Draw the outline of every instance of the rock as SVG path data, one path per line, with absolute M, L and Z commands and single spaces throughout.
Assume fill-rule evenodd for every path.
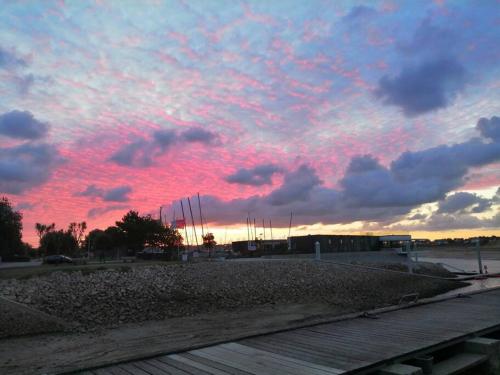
M 48 275 L 24 280 L 0 280 L 0 295 L 13 296 L 18 302 L 29 303 L 37 309 L 81 324 L 87 328 L 198 314 L 212 311 L 264 304 L 309 303 L 328 303 L 351 307 L 355 309 L 384 305 L 398 300 L 401 295 L 416 292 L 424 296 L 446 291 L 459 284 L 450 282 L 431 280 L 408 275 L 370 270 L 358 270 L 327 263 L 318 263 L 306 260 L 273 261 L 246 262 L 232 261 L 216 263 L 174 264 L 135 267 L 126 272 L 102 270 L 85 275 L 81 272 L 64 273 L 54 272 Z

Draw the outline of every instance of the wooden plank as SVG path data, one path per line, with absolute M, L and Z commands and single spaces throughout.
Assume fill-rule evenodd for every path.
M 157 366 L 154 365 L 154 361 L 153 363 L 145 361 L 138 361 L 133 363 L 131 363 L 135 366 L 151 375 L 170 375 L 177 374 L 177 373 L 170 370 L 170 368 L 161 368 Z M 185 375 L 186 373 L 181 374 Z
M 333 344 L 330 342 L 323 340 L 316 340 L 302 336 L 296 335 L 289 335 L 286 340 L 274 341 L 276 340 L 269 341 L 278 346 L 291 346 L 301 351 L 308 350 L 313 352 L 311 353 L 321 353 L 330 357 L 331 359 L 339 364 L 338 368 L 345 368 L 346 362 L 351 367 L 354 362 L 359 363 L 361 358 L 365 361 L 371 361 L 375 360 L 379 357 L 379 353 L 371 353 L 367 351 L 361 351 L 351 347 L 347 347 L 341 344 Z
M 251 374 L 245 371 L 216 362 L 212 361 L 208 359 L 204 358 L 188 353 L 182 353 L 184 354 L 179 354 L 183 357 L 189 358 L 197 362 L 199 362 L 207 365 L 230 373 L 236 375 L 246 375 Z
M 93 373 L 96 375 L 129 375 L 129 373 L 119 368 L 114 366 L 115 367 L 108 367 L 95 370 L 93 370 Z
M 190 358 L 186 358 L 183 353 L 183 355 L 177 355 L 173 354 L 175 355 L 169 355 L 169 358 L 173 359 L 180 362 L 207 372 L 207 374 L 218 375 L 235 375 L 235 373 L 227 371 L 223 371 L 215 367 L 211 366 L 209 366 L 201 362 L 196 361 Z
M 397 343 L 401 341 L 408 341 L 410 340 L 424 344 L 430 340 L 434 340 L 443 335 L 450 335 L 450 331 L 433 330 L 432 332 L 425 330 L 417 331 L 407 330 L 404 326 L 392 327 L 389 325 L 378 323 L 376 327 L 372 327 L 371 332 L 367 332 L 368 328 L 360 330 L 347 330 L 343 329 L 323 331 L 314 328 L 296 331 L 294 333 L 306 335 L 315 334 L 324 335 L 326 339 L 331 339 L 333 342 L 336 338 L 348 345 L 350 344 L 356 347 L 361 348 L 378 347 L 381 343 L 398 348 Z M 379 345 L 374 345 L 374 340 L 378 340 Z
M 354 340 L 348 340 L 342 335 L 338 336 L 330 334 L 324 334 L 312 331 L 308 332 L 302 331 L 300 332 L 294 332 L 294 334 L 289 335 L 289 340 L 294 338 L 298 341 L 316 346 L 318 345 L 322 347 L 334 350 L 347 350 L 352 353 L 365 353 L 365 359 L 375 356 L 379 356 L 380 350 L 382 349 L 386 351 L 400 350 L 400 346 L 395 344 L 393 341 L 388 344 L 383 342 L 378 342 L 377 348 L 367 343 Z
M 257 349 L 251 347 L 236 343 L 230 343 L 221 345 L 222 347 L 226 347 L 230 349 L 241 353 L 251 357 L 270 357 L 283 363 L 286 365 L 291 363 L 295 365 L 309 369 L 310 374 L 315 374 L 319 375 L 330 374 L 336 375 L 346 372 L 342 370 L 320 365 L 314 363 L 308 362 L 293 358 Z
M 233 345 L 229 344 L 229 345 L 224 344 L 217 347 L 220 351 L 226 349 L 229 354 L 235 357 L 242 361 L 250 357 L 255 362 L 260 363 L 274 369 L 281 369 L 286 372 L 284 373 L 297 375 L 306 374 L 326 375 L 324 373 L 333 374 L 343 373 L 344 371 L 330 366 L 321 368 L 314 368 L 314 364 L 298 360 L 285 356 L 278 355 L 265 351 L 253 349 L 240 344 Z M 325 368 L 327 368 L 328 372 L 325 372 Z M 249 352 L 253 352 L 250 355 Z
M 180 375 L 193 374 L 189 371 L 188 371 L 178 368 L 181 366 L 173 366 L 163 359 L 166 357 L 156 357 L 158 358 L 151 359 L 147 361 L 149 364 L 158 368 L 167 373 L 174 375 Z
M 118 367 L 127 372 L 134 375 L 151 375 L 145 371 L 140 369 L 140 368 L 133 366 L 132 363 L 128 363 L 126 364 L 122 364 L 118 365 Z
M 176 368 L 185 372 L 192 375 L 204 375 L 207 373 L 199 369 L 186 364 L 172 359 L 167 356 L 164 356 L 162 357 L 157 358 L 153 364 L 160 366 L 163 368 L 167 365 Z
M 257 340 L 247 339 L 243 343 L 248 346 L 293 358 L 307 360 L 308 362 L 312 362 L 326 366 L 337 368 L 345 370 L 351 367 L 352 361 L 340 360 L 338 356 L 333 356 L 329 354 L 326 354 L 320 351 L 313 350 L 310 348 L 300 348 L 295 345 L 291 345 L 287 344 L 279 345 L 272 343 Z
M 219 347 L 215 346 L 193 351 L 191 353 L 237 368 L 256 375 L 265 374 L 270 374 L 283 375 L 287 374 L 287 371 L 283 370 L 283 368 L 269 361 L 258 360 L 253 360 L 253 359 Z
M 305 355 L 309 357 L 306 361 L 318 363 L 323 365 L 345 370 L 353 368 L 354 365 L 368 364 L 371 362 L 363 360 L 359 358 L 353 358 L 352 354 L 347 355 L 324 347 L 312 347 L 309 345 L 303 343 L 276 341 L 268 337 L 265 341 L 259 339 L 254 341 L 250 340 L 250 341 L 245 340 L 244 345 L 255 346 L 253 343 L 257 343 L 257 345 L 265 343 L 268 344 L 266 350 L 298 359 L 305 359 Z M 282 352 L 276 351 L 281 350 Z

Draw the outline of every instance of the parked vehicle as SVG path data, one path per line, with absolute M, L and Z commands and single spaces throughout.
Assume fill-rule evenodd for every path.
M 46 257 L 45 256 L 44 263 L 51 264 L 71 263 L 73 262 L 72 258 L 69 257 L 64 255 L 50 255 Z

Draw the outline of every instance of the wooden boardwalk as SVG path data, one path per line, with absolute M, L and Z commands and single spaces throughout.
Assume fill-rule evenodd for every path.
M 155 358 L 116 365 L 86 372 L 87 374 L 104 375 L 114 374 L 161 375 L 167 374 L 186 375 L 211 374 L 215 375 L 282 374 L 306 374 L 321 375 L 364 372 L 377 368 L 394 359 L 409 358 L 415 354 L 433 350 L 462 341 L 476 334 L 483 334 L 500 329 L 500 288 L 492 291 L 412 307 L 384 313 L 374 316 L 341 321 L 250 338 L 237 341 Z

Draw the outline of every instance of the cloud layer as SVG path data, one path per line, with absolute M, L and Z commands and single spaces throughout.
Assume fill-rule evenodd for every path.
M 34 140 L 42 138 L 46 136 L 49 130 L 49 125 L 36 119 L 30 111 L 22 111 L 14 110 L 0 115 L 0 135 L 2 135 L 14 138 L 21 139 Z
M 123 146 L 112 155 L 109 160 L 121 166 L 140 167 L 148 167 L 154 164 L 154 160 L 167 152 L 175 145 L 179 147 L 192 143 L 198 143 L 206 145 L 216 145 L 220 142 L 217 134 L 196 126 L 181 131 L 169 130 L 156 130 L 149 139 L 144 138 L 140 138 Z
M 464 88 L 466 81 L 466 72 L 463 66 L 459 62 L 452 58 L 445 58 L 431 61 L 426 61 L 416 66 L 405 67 L 397 76 L 393 77 L 384 76 L 380 79 L 377 95 L 383 99 L 385 103 L 395 105 L 401 107 L 406 115 L 410 117 L 415 116 L 438 109 L 447 107 Z
M 0 192 L 15 194 L 19 194 L 43 184 L 48 181 L 51 176 L 53 171 L 63 160 L 56 147 L 48 144 L 39 144 L 28 143 L 17 146 L 4 148 L 0 146 Z
M 91 197 L 95 198 L 97 197 L 101 199 L 106 202 L 126 202 L 130 199 L 128 195 L 134 190 L 129 186 L 120 186 L 107 189 L 99 188 L 95 185 L 89 185 L 84 191 L 74 194 L 77 196 Z
M 160 205 L 197 192 L 213 197 L 214 205 L 223 210 L 209 215 L 231 223 L 243 222 L 249 211 L 283 219 L 285 227 L 291 210 L 299 223 L 348 223 L 354 220 L 379 221 L 379 226 L 417 214 L 432 215 L 418 203 L 435 199 L 435 208 L 453 192 L 466 191 L 486 199 L 500 180 L 500 164 L 494 160 L 499 136 L 494 116 L 500 112 L 498 49 L 498 2 L 482 1 L 480 6 L 466 2 L 371 1 L 329 2 L 318 0 L 291 3 L 244 1 L 238 2 L 152 2 L 146 7 L 132 3 L 90 2 L 83 8 L 76 2 L 1 3 L 0 19 L 0 111 L 9 121 L 0 127 L 0 187 L 14 203 L 36 204 L 25 210 L 25 236 L 35 242 L 34 221 L 56 221 L 61 228 L 72 221 L 85 219 L 92 208 L 91 227 L 107 227 L 121 214 L 103 200 L 129 197 L 126 207 L 156 214 Z M 92 185 L 101 191 L 93 199 L 75 199 L 74 194 Z M 446 215 L 491 218 L 498 204 L 480 213 L 440 213 Z M 133 194 L 104 194 L 124 185 L 133 189 Z M 485 118 L 476 131 L 470 127 L 480 116 Z M 366 223 L 357 223 L 351 227 L 370 226 Z
M 248 214 L 255 217 L 274 217 L 277 225 L 286 226 L 289 213 L 293 211 L 296 225 L 349 223 L 357 221 L 373 221 L 380 222 L 400 220 L 413 209 L 423 204 L 442 200 L 435 220 L 441 220 L 435 229 L 442 229 L 446 223 L 450 223 L 449 216 L 444 217 L 438 214 L 481 213 L 490 209 L 493 203 L 474 194 L 460 193 L 447 196 L 449 192 L 463 185 L 467 174 L 471 168 L 483 166 L 500 161 L 500 143 L 486 141 L 476 138 L 468 141 L 451 145 L 443 145 L 416 152 L 407 151 L 391 162 L 389 167 L 383 166 L 377 159 L 370 155 L 357 156 L 352 159 L 337 189 L 326 187 L 314 169 L 307 165 L 301 165 L 296 169 L 285 173 L 283 183 L 266 195 L 258 195 L 247 198 L 224 201 L 213 196 L 203 196 L 204 205 L 208 211 L 214 214 L 213 220 L 220 224 L 225 224 L 244 221 Z M 461 222 L 468 222 L 475 227 L 479 227 L 481 222 L 488 227 L 497 221 L 478 219 L 472 216 Z M 477 127 L 485 122 L 480 120 Z
M 258 186 L 272 184 L 272 179 L 273 175 L 284 172 L 282 168 L 276 165 L 272 164 L 263 164 L 255 166 L 254 168 L 242 168 L 227 176 L 226 176 L 225 180 L 230 183 L 254 186 Z

